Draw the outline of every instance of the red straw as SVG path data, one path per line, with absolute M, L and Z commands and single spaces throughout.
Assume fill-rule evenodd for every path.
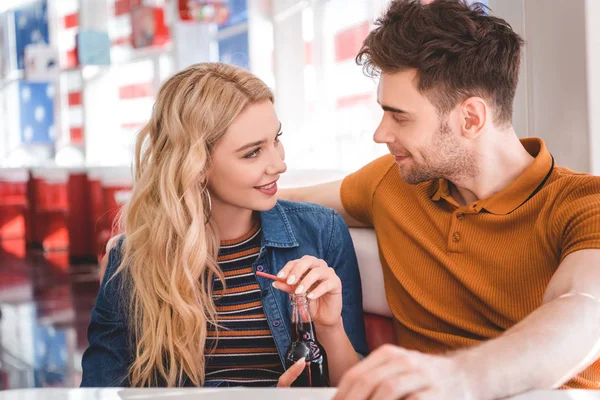
M 280 281 L 281 279 L 274 275 L 269 274 L 264 272 L 258 271 L 257 270 L 256 275 L 269 279 L 276 281 Z

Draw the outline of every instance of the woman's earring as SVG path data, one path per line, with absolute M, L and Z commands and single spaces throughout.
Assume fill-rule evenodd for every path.
M 207 196 L 208 204 L 208 208 L 205 207 L 205 223 L 207 223 L 208 224 L 210 219 L 212 215 L 212 203 L 210 194 L 208 190 L 209 189 L 205 189 L 205 192 Z

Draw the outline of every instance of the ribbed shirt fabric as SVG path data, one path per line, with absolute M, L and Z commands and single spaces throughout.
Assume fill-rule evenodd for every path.
M 553 274 L 566 256 L 578 250 L 600 248 L 600 178 L 556 166 L 543 141 L 535 138 L 522 139 L 522 144 L 535 159 L 522 175 L 506 188 L 489 198 L 461 207 L 450 195 L 448 182 L 443 179 L 411 185 L 401 179 L 397 165 L 391 155 L 381 157 L 344 179 L 341 189 L 342 202 L 348 213 L 362 222 L 374 227 L 378 240 L 388 302 L 394 316 L 396 340 L 403 347 L 429 353 L 440 353 L 471 346 L 498 336 L 524 318 L 542 304 L 543 295 Z M 600 364 L 597 362 L 566 385 L 573 388 L 600 388 Z
M 261 226 L 256 226 L 249 233 L 238 239 L 221 242 L 218 258 L 218 263 L 225 276 L 226 288 L 224 292 L 222 282 L 216 279 L 213 286 L 218 323 L 222 326 L 218 330 L 217 346 L 214 348 L 215 327 L 209 327 L 209 340 L 207 340 L 207 365 L 205 378 L 206 382 L 219 381 L 231 386 L 243 386 L 254 387 L 275 386 L 284 370 L 262 306 L 261 290 L 256 280 L 252 267 L 260 252 L 261 240 Z

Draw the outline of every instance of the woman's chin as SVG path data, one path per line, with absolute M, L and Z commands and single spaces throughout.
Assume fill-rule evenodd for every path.
M 275 206 L 277 202 L 277 197 L 278 196 L 274 195 L 270 197 L 272 198 L 266 199 L 261 199 L 261 201 L 258 201 L 254 202 L 250 208 L 255 211 L 262 212 L 268 211 L 275 207 Z

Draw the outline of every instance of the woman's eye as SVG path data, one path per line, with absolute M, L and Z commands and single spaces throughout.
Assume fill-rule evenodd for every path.
M 249 159 L 251 158 L 254 158 L 259 154 L 260 150 L 260 148 L 253 151 L 254 152 L 248 153 L 248 154 L 243 157 Z

